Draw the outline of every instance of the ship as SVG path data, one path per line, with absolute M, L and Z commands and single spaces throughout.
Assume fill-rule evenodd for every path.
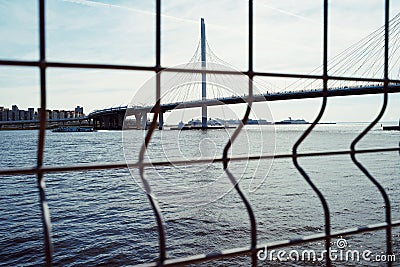
M 179 124 L 175 127 L 169 128 L 172 130 L 193 130 L 212 129 L 218 129 L 235 128 L 237 127 L 231 126 L 230 126 L 216 119 L 212 119 L 210 118 L 207 122 L 207 127 L 203 129 L 202 122 L 202 121 L 198 119 L 193 119 L 186 123 L 181 122 L 180 120 Z
M 290 116 L 289 119 L 283 120 L 284 121 L 275 122 L 275 124 L 286 124 L 284 125 L 289 124 L 311 124 L 303 119 L 292 119 Z
M 52 132 L 93 132 L 96 130 L 92 127 L 84 126 L 59 126 L 59 127 L 52 130 Z
M 382 130 L 391 131 L 395 130 L 400 131 L 400 119 L 399 121 L 399 125 L 397 126 L 382 126 L 382 125 L 381 123 Z

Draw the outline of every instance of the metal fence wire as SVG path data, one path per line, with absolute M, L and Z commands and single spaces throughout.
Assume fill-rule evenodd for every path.
M 162 213 L 156 199 L 147 194 L 156 219 L 159 239 L 159 256 L 157 261 L 146 264 L 143 266 L 176 266 L 193 264 L 208 261 L 239 256 L 251 256 L 252 266 L 257 266 L 257 252 L 266 246 L 270 249 L 276 249 L 321 240 L 325 240 L 325 249 L 329 251 L 331 244 L 331 238 L 381 230 L 386 230 L 386 255 L 392 255 L 392 228 L 400 226 L 400 221 L 393 221 L 391 215 L 391 203 L 387 193 L 384 188 L 372 175 L 365 166 L 357 160 L 357 155 L 366 153 L 391 152 L 396 154 L 400 151 L 399 147 L 369 149 L 356 149 L 356 145 L 372 128 L 382 117 L 385 112 L 390 94 L 394 93 L 389 87 L 389 83 L 400 83 L 399 80 L 389 79 L 389 14 L 390 0 L 385 0 L 384 16 L 385 20 L 384 32 L 385 36 L 384 45 L 384 75 L 383 79 L 328 76 L 328 38 L 329 26 L 328 22 L 329 10 L 328 0 L 323 0 L 323 75 L 304 75 L 285 73 L 278 73 L 256 72 L 253 67 L 253 17 L 253 0 L 248 0 L 248 70 L 241 72 L 252 81 L 255 76 L 315 79 L 322 81 L 323 89 L 317 96 L 322 99 L 322 104 L 316 118 L 296 142 L 290 154 L 263 155 L 248 157 L 228 157 L 228 151 L 248 119 L 251 109 L 253 92 L 251 82 L 248 89 L 249 95 L 246 112 L 242 120 L 243 124 L 237 128 L 225 147 L 222 157 L 214 160 L 215 164 L 222 163 L 225 172 L 235 187 L 236 191 L 247 210 L 250 222 L 250 242 L 249 246 L 224 250 L 210 254 L 202 254 L 174 259 L 168 259 L 166 255 L 166 243 Z M 284 240 L 265 244 L 257 245 L 257 235 L 255 217 L 251 205 L 241 190 L 235 178 L 227 167 L 229 161 L 257 160 L 270 158 L 281 159 L 292 159 L 294 165 L 299 172 L 318 197 L 324 212 L 324 229 L 323 233 L 290 240 Z M 349 155 L 353 162 L 376 187 L 383 197 L 385 204 L 385 217 L 383 221 L 377 224 L 342 230 L 335 232 L 331 231 L 331 215 L 327 201 L 322 193 L 313 182 L 306 170 L 299 164 L 298 159 L 302 157 L 326 157 L 336 155 Z M 75 172 L 85 170 L 98 170 L 127 168 L 127 164 L 119 162 L 103 164 L 91 164 L 67 166 L 43 166 L 46 124 L 46 72 L 48 68 L 114 69 L 134 71 L 142 71 L 158 73 L 166 68 L 161 65 L 161 0 L 156 0 L 156 49 L 155 54 L 156 62 L 155 66 L 97 64 L 50 62 L 46 60 L 46 41 L 45 0 L 38 0 L 39 8 L 39 37 L 40 57 L 38 61 L 7 60 L 0 60 L 0 65 L 7 66 L 22 66 L 40 68 L 40 125 L 37 154 L 37 163 L 35 167 L 29 168 L 16 168 L 0 170 L 0 176 L 36 174 L 42 218 L 45 261 L 46 266 L 51 266 L 53 262 L 53 255 L 51 235 L 51 223 L 49 209 L 46 199 L 46 195 L 44 178 L 45 174 L 63 172 Z M 373 94 L 382 94 L 383 104 L 378 115 L 353 141 L 348 150 L 341 150 L 305 153 L 298 153 L 298 147 L 307 138 L 324 114 L 329 97 L 328 82 L 331 80 L 374 82 L 381 82 L 384 86 Z M 203 160 L 187 160 L 166 162 L 162 161 L 149 163 L 144 161 L 144 155 L 153 133 L 157 126 L 157 116 L 161 109 L 159 100 L 154 104 L 154 115 L 141 149 L 138 162 L 132 162 L 129 166 L 139 169 L 144 184 L 151 193 L 151 189 L 144 176 L 144 168 L 150 166 L 165 166 L 175 164 L 200 164 Z M 236 74 L 228 71 L 217 71 L 178 69 L 170 68 L 166 71 L 205 72 L 219 74 Z M 157 75 L 156 86 L 156 100 L 160 98 L 160 75 Z M 325 262 L 326 266 L 332 266 L 331 258 L 327 257 Z M 357 95 L 361 92 L 349 92 L 348 95 Z M 392 266 L 393 262 L 388 261 L 386 266 Z

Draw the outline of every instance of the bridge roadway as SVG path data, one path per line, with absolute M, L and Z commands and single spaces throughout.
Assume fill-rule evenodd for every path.
M 165 112 L 176 109 L 181 109 L 198 107 L 202 107 L 203 105 L 212 106 L 224 104 L 238 104 L 247 102 L 247 96 L 234 96 L 230 97 L 226 97 L 214 99 L 209 99 L 205 101 L 200 100 L 196 101 L 191 101 L 180 103 L 180 102 L 164 104 L 161 105 L 162 112 Z M 258 95 L 254 95 L 254 99 L 253 102 L 272 101 L 289 100 L 297 99 L 318 98 L 324 97 L 322 90 L 315 90 L 311 91 L 295 91 L 272 93 Z M 380 94 L 383 90 L 383 86 L 366 86 L 364 87 L 348 87 L 329 89 L 328 92 L 327 97 L 357 95 Z M 110 113 L 114 113 L 117 111 L 126 111 L 127 105 L 115 108 L 111 108 L 100 110 L 96 110 L 88 115 L 89 118 Z M 153 106 L 139 106 L 132 109 L 133 114 L 137 112 L 139 113 L 144 112 L 153 113 Z M 388 87 L 388 93 L 400 93 L 400 85 L 392 85 Z
M 63 119 L 53 119 L 47 121 L 49 122 L 60 122 L 81 121 L 88 120 L 96 129 L 122 129 L 123 124 L 127 109 L 127 106 L 119 106 L 121 107 L 110 108 L 94 111 L 84 117 Z M 182 109 L 200 107 L 204 105 L 209 106 L 239 104 L 247 102 L 247 96 L 233 96 L 214 99 L 192 101 L 181 103 L 177 102 L 175 103 L 161 104 L 160 122 L 162 118 L 163 113 L 176 109 Z M 269 93 L 258 95 L 254 95 L 253 102 L 291 100 L 296 99 L 323 98 L 323 90 L 312 90 L 310 91 L 293 91 L 273 93 Z M 351 87 L 334 88 L 328 89 L 327 97 L 359 95 L 365 95 L 382 94 L 384 86 L 380 85 L 373 86 Z M 140 106 L 129 109 L 131 115 L 135 115 L 137 119 L 141 120 L 142 128 L 145 124 L 148 113 L 154 113 L 153 106 Z M 0 125 L 39 123 L 39 120 L 28 121 L 0 121 Z M 400 93 L 400 84 L 396 84 L 388 86 L 388 93 Z
M 215 99 L 211 99 L 204 101 L 199 100 L 180 103 L 178 102 L 174 103 L 162 104 L 161 109 L 160 120 L 162 125 L 162 117 L 163 113 L 176 109 L 182 109 L 200 107 L 204 105 L 209 106 L 225 105 L 246 103 L 247 96 L 234 96 Z M 89 118 L 99 122 L 97 128 L 102 128 L 121 129 L 123 124 L 123 118 L 125 117 L 127 106 L 120 106 L 122 107 L 111 108 L 94 111 L 88 115 Z M 296 99 L 323 98 L 323 90 L 312 90 L 310 91 L 293 91 L 273 93 L 269 93 L 258 95 L 254 95 L 253 102 L 291 100 Z M 327 97 L 358 95 L 366 95 L 381 94 L 384 88 L 383 85 L 373 85 L 373 86 L 330 88 L 327 93 Z M 154 113 L 153 106 L 139 106 L 129 109 L 130 115 L 135 115 L 137 119 L 140 119 L 142 124 L 141 127 L 145 127 L 145 121 L 147 120 L 147 116 L 143 116 L 143 114 Z M 400 93 L 400 84 L 396 84 L 388 86 L 388 93 Z M 106 123 L 110 121 L 109 116 L 114 117 L 114 124 Z M 139 113 L 142 116 L 137 116 Z M 115 119 L 117 115 L 119 118 Z
M 175 109 L 183 109 L 187 108 L 200 107 L 205 104 L 208 106 L 212 106 L 224 104 L 238 104 L 247 102 L 247 96 L 234 96 L 230 97 L 227 97 L 202 101 L 201 100 L 182 103 L 176 103 L 164 104 L 160 107 L 163 112 Z M 323 97 L 323 93 L 322 90 L 316 90 L 312 91 L 296 91 L 276 93 L 270 93 L 259 95 L 253 95 L 253 102 L 271 101 L 290 100 L 296 99 L 319 98 Z M 349 87 L 330 89 L 328 90 L 327 97 L 344 96 L 355 95 L 378 94 L 383 92 L 383 86 L 369 86 L 367 87 Z M 400 93 L 400 85 L 393 85 L 388 87 L 388 93 Z M 141 109 L 145 110 L 149 110 L 149 107 Z M 150 110 L 152 112 L 154 111 L 151 109 Z

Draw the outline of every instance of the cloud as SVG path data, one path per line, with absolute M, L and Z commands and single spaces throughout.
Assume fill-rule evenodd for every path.
M 258 1 L 257 0 L 256 5 L 261 5 L 268 8 L 269 9 L 276 11 L 282 14 L 294 17 L 314 24 L 323 25 L 319 22 L 304 16 L 300 15 L 297 14 L 289 11 L 266 4 L 260 1 Z

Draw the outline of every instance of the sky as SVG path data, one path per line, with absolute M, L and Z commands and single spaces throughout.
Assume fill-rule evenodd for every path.
M 48 61 L 59 62 L 99 63 L 150 66 L 155 65 L 155 1 L 144 0 L 47 0 L 46 5 L 46 56 Z M 200 38 L 200 17 L 205 18 L 208 43 L 216 56 L 237 70 L 246 71 L 248 62 L 247 0 L 203 0 L 164 0 L 162 4 L 162 67 L 170 67 L 187 63 L 193 56 Z M 322 1 L 312 0 L 254 0 L 254 71 L 308 74 L 322 64 Z M 86 113 L 103 108 L 128 104 L 146 82 L 154 76 L 153 72 L 111 70 L 48 68 L 47 73 L 47 106 L 51 109 L 73 109 L 76 105 L 84 106 Z M 0 58 L 15 60 L 37 60 L 39 56 L 38 39 L 38 6 L 36 0 L 0 0 Z M 383 25 L 384 21 L 384 1 L 372 0 L 337 1 L 330 3 L 329 24 L 329 59 L 333 57 Z M 39 72 L 37 68 L 0 66 L 0 106 L 10 107 L 13 103 L 24 109 L 40 106 L 39 81 Z M 369 121 L 376 116 L 382 103 L 382 95 L 372 96 L 342 97 L 330 98 L 323 121 Z M 288 117 L 301 118 L 311 121 L 317 116 L 321 103 L 321 99 L 307 100 L 293 100 L 268 103 L 274 120 L 282 120 Z M 283 91 L 286 85 L 293 83 L 295 79 L 256 78 L 260 90 Z M 397 121 L 400 116 L 400 96 L 392 95 L 383 121 Z M 400 11 L 400 1 L 391 1 L 391 18 Z M 400 79 L 396 70 L 392 77 Z

